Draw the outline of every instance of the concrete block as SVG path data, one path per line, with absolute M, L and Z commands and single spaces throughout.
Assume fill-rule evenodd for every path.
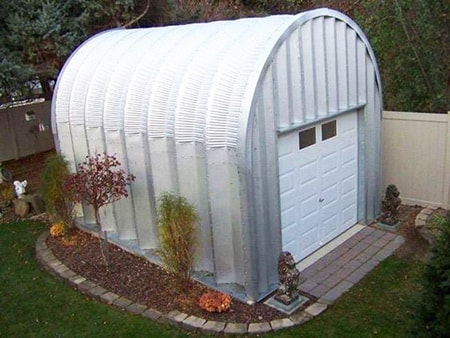
M 202 327 L 206 322 L 206 320 L 205 319 L 194 316 L 190 316 L 186 318 L 185 318 L 182 323 L 183 327 L 187 328 L 188 329 L 198 329 Z
M 162 313 L 156 310 L 149 308 L 147 310 L 141 313 L 141 315 L 147 318 L 154 320 L 158 320 L 162 315 Z
M 100 297 L 102 300 L 103 301 L 109 304 L 112 304 L 115 300 L 119 298 L 119 295 L 116 294 L 112 292 L 107 292 L 103 294 Z
M 322 303 L 316 302 L 305 309 L 305 312 L 312 316 L 312 317 L 316 317 L 317 316 L 327 309 L 327 305 Z
M 229 323 L 225 325 L 224 333 L 229 334 L 244 334 L 248 332 L 247 329 L 247 325 L 242 323 Z
M 113 306 L 114 305 L 120 308 L 125 308 L 129 306 L 132 302 L 132 301 L 124 297 L 121 297 L 113 301 Z
M 78 286 L 79 289 L 83 291 L 88 291 L 96 286 L 96 284 L 88 280 L 84 280 L 86 281 L 81 282 Z
M 295 325 L 294 323 L 291 319 L 287 318 L 283 318 L 283 319 L 272 320 L 270 323 L 272 330 L 277 330 L 294 326 Z
M 125 309 L 131 313 L 136 314 L 140 314 L 144 312 L 148 307 L 145 305 L 137 303 L 132 303 Z
M 75 275 L 69 278 L 69 282 L 74 283 L 72 284 L 78 285 L 83 282 L 87 279 L 79 275 Z
M 218 334 L 223 333 L 226 323 L 224 322 L 210 321 L 206 321 L 204 325 L 202 326 L 202 330 L 209 331 L 207 332 L 212 332 Z
M 94 296 L 100 296 L 105 293 L 109 291 L 98 285 L 97 285 L 89 290 L 89 293 Z
M 296 325 L 300 325 L 308 321 L 314 317 L 308 313 L 304 311 L 301 312 L 297 313 L 290 316 L 289 319 Z
M 269 323 L 267 322 L 262 322 L 260 323 L 253 323 L 249 324 L 248 331 L 248 333 L 252 334 L 265 333 L 271 331 L 272 329 Z
M 186 313 L 181 312 L 177 310 L 173 310 L 166 315 L 166 319 L 170 322 L 177 325 L 181 325 L 182 323 L 188 316 Z

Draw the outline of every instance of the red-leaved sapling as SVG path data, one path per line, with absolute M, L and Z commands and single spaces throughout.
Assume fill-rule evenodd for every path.
M 84 203 L 92 206 L 95 216 L 96 225 L 101 229 L 101 221 L 99 213 L 99 209 L 104 206 L 119 200 L 124 197 L 128 197 L 127 187 L 135 180 L 135 176 L 131 174 L 127 174 L 124 170 L 120 168 L 121 163 L 117 159 L 115 155 L 110 155 L 103 153 L 91 157 L 87 156 L 84 162 L 78 164 L 78 168 L 77 173 L 70 174 L 65 182 L 64 189 L 67 193 L 70 199 L 77 203 Z M 103 230 L 103 239 L 100 240 L 102 254 L 106 265 L 109 266 L 109 260 L 107 246 L 107 233 Z

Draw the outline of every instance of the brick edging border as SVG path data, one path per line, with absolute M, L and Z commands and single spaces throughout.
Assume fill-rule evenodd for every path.
M 437 207 L 429 206 L 420 211 L 417 215 L 415 221 L 415 227 L 421 227 L 425 226 L 428 219 L 434 212 L 434 211 L 438 209 Z
M 53 253 L 46 243 L 46 239 L 49 234 L 48 230 L 39 236 L 36 242 L 36 256 L 37 260 L 47 272 L 66 282 L 73 288 L 93 298 L 102 302 L 141 316 L 163 323 L 169 324 L 192 331 L 200 331 L 211 334 L 257 334 L 270 332 L 302 324 L 319 315 L 327 309 L 328 305 L 324 303 L 318 302 L 312 304 L 302 311 L 287 318 L 278 319 L 267 322 L 250 323 L 250 324 L 241 323 L 212 321 L 175 310 L 166 314 L 141 304 L 135 303 L 128 299 L 120 296 L 88 280 L 70 269 L 55 257 Z

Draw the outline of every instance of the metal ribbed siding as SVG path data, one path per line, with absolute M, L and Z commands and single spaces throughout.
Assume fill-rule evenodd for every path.
M 366 150 L 368 158 L 360 168 L 378 167 L 379 159 L 378 132 L 381 103 L 378 72 L 370 46 L 356 25 L 348 18 L 334 11 L 323 9 L 292 16 L 277 16 L 158 28 L 106 31 L 87 41 L 71 57 L 62 71 L 55 90 L 54 109 L 57 136 L 62 151 L 71 161 L 80 162 L 86 155 L 104 151 L 116 153 L 125 168 L 137 176 L 129 198 L 103 210 L 102 219 L 104 229 L 117 232 L 122 239 L 135 239 L 142 249 L 156 248 L 158 244 L 155 209 L 156 199 L 161 192 L 170 191 L 186 196 L 197 208 L 201 217 L 196 269 L 214 272 L 216 283 L 236 283 L 242 286 L 247 298 L 259 298 L 274 288 L 277 282 L 276 262 L 281 246 L 277 158 L 277 133 L 302 126 L 355 107 L 362 109 L 361 119 L 365 135 L 361 142 L 375 145 Z M 379 178 L 375 168 L 366 174 L 371 183 L 361 182 L 363 200 L 368 200 L 360 215 L 371 218 L 377 209 L 376 184 Z M 83 214 L 87 222 L 93 222 L 93 214 L 86 207 Z

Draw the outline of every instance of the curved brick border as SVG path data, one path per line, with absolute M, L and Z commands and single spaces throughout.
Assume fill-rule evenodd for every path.
M 425 208 L 421 210 L 421 211 L 416 217 L 415 222 L 415 226 L 418 227 L 422 227 L 426 225 L 428 219 L 433 213 L 433 212 L 438 209 L 435 207 L 429 206 Z
M 131 313 L 164 323 L 171 324 L 185 329 L 213 334 L 259 334 L 282 329 L 302 324 L 317 316 L 327 309 L 327 304 L 319 302 L 314 303 L 302 311 L 287 318 L 279 319 L 268 322 L 251 323 L 249 324 L 229 322 L 220 322 L 208 320 L 181 312 L 176 310 L 165 314 L 141 304 L 135 303 L 128 299 L 111 292 L 79 275 L 70 269 L 57 259 L 46 243 L 46 239 L 49 234 L 48 230 L 38 237 L 36 244 L 36 258 L 43 268 L 56 277 L 65 281 L 72 287 L 91 297 L 107 304 L 109 304 L 125 310 Z

